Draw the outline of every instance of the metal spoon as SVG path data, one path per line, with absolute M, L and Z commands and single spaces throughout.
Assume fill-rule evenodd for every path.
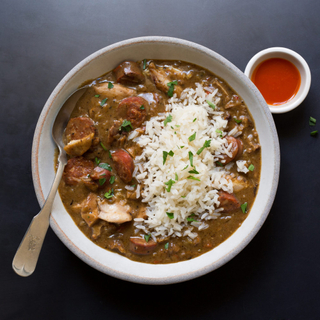
M 53 203 L 67 160 L 66 152 L 63 148 L 64 144 L 62 139 L 64 130 L 70 117 L 71 113 L 74 108 L 76 103 L 87 88 L 88 87 L 83 87 L 72 94 L 65 102 L 57 115 L 52 128 L 52 136 L 59 149 L 58 166 L 57 172 L 50 191 L 46 201 L 40 212 L 33 218 L 26 233 L 19 246 L 13 260 L 12 265 L 14 271 L 19 275 L 25 277 L 29 276 L 34 272 L 42 246 L 46 234 L 49 226 L 49 220 Z

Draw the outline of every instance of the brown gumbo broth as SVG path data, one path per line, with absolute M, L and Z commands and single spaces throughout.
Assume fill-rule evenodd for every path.
M 194 258 L 216 247 L 235 232 L 246 218 L 254 201 L 259 183 L 261 163 L 261 155 L 259 141 L 253 120 L 243 100 L 226 82 L 207 70 L 194 64 L 178 61 L 145 60 L 136 62 L 124 62 L 115 69 L 96 79 L 88 81 L 89 87 L 76 105 L 65 132 L 65 149 L 69 158 L 59 189 L 60 196 L 66 209 L 82 232 L 97 245 L 125 256 L 130 259 L 146 263 L 172 263 Z M 225 157 L 226 162 L 218 164 L 224 166 L 230 161 L 245 160 L 250 171 L 246 173 L 238 172 L 235 164 L 229 171 L 230 178 L 234 183 L 234 194 L 229 194 L 219 189 L 219 199 L 222 210 L 218 218 L 206 221 L 209 227 L 198 232 L 196 238 L 184 237 L 157 237 L 157 241 L 148 235 L 135 231 L 134 218 L 147 219 L 146 211 L 147 203 L 141 201 L 142 197 L 136 198 L 136 194 L 138 182 L 132 175 L 134 168 L 134 158 L 140 155 L 143 150 L 133 139 L 128 139 L 129 134 L 135 129 L 142 135 L 145 131 L 145 121 L 165 111 L 165 106 L 172 93 L 179 97 L 184 88 L 195 88 L 196 83 L 218 90 L 221 100 L 216 109 L 223 112 L 223 118 L 229 121 L 224 131 L 228 133 L 237 126 L 242 133 L 238 137 L 227 137 L 228 144 L 232 144 L 232 157 Z M 144 186 L 140 185 L 142 195 Z

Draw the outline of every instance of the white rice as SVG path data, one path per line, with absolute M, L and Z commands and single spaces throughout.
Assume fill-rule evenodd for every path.
M 141 231 L 151 234 L 152 238 L 171 236 L 178 237 L 187 236 L 193 240 L 197 235 L 197 230 L 203 230 L 209 227 L 206 221 L 219 218 L 221 209 L 219 208 L 218 193 L 220 189 L 230 193 L 233 193 L 233 185 L 231 180 L 226 178 L 232 165 L 225 167 L 216 166 L 215 161 L 220 159 L 226 154 L 231 156 L 230 147 L 225 138 L 226 134 L 225 130 L 228 121 L 223 118 L 223 113 L 212 109 L 206 101 L 210 101 L 218 106 L 220 100 L 218 90 L 207 89 L 208 95 L 200 84 L 196 84 L 196 89 L 187 89 L 182 92 L 180 100 L 175 95 L 169 100 L 165 110 L 169 113 L 151 118 L 146 124 L 145 134 L 133 139 L 143 148 L 143 153 L 135 159 L 135 169 L 133 175 L 145 188 L 140 191 L 140 186 L 136 189 L 137 195 L 142 196 L 142 201 L 147 203 L 147 213 L 148 219 L 135 218 L 135 227 Z M 211 140 L 210 147 L 205 148 L 198 156 L 197 152 L 207 140 Z M 168 155 L 164 164 L 163 151 L 174 152 L 173 156 Z M 164 127 L 164 121 L 169 114 L 173 120 Z M 190 166 L 189 151 L 193 154 L 193 167 Z M 171 191 L 168 191 L 168 181 L 172 181 Z M 188 138 L 196 133 L 195 139 L 190 142 Z M 167 212 L 173 213 L 173 220 L 168 217 Z M 188 172 L 195 169 L 199 174 Z M 199 180 L 188 179 L 191 176 Z M 231 134 L 237 134 L 236 130 Z

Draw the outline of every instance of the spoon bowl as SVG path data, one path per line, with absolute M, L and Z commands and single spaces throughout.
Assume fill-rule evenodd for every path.
M 48 229 L 50 216 L 53 202 L 66 164 L 67 164 L 67 158 L 65 150 L 64 151 L 63 135 L 65 128 L 69 120 L 71 113 L 74 108 L 76 103 L 85 91 L 87 87 L 83 87 L 73 93 L 63 104 L 56 117 L 52 127 L 52 137 L 59 149 L 58 166 L 57 172 L 50 191 L 46 201 L 40 212 L 33 218 L 17 250 L 12 263 L 13 270 L 19 275 L 25 277 L 29 276 L 34 272 L 46 233 Z

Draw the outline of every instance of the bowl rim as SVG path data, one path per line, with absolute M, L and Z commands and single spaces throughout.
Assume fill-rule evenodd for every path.
M 245 69 L 244 73 L 251 81 L 251 77 L 254 70 L 260 63 L 269 58 L 277 58 L 277 57 L 286 59 L 286 58 L 298 68 L 301 76 L 301 82 L 299 90 L 295 97 L 282 105 L 274 106 L 267 104 L 271 112 L 275 114 L 283 113 L 288 112 L 296 108 L 303 102 L 307 95 L 310 89 L 311 83 L 311 74 L 310 69 L 306 61 L 301 55 L 294 51 L 290 49 L 283 47 L 271 47 L 266 49 L 262 50 L 254 55 L 249 61 Z M 302 69 L 303 75 L 300 71 Z
M 226 68 L 230 69 L 240 77 L 253 92 L 263 107 L 261 111 L 266 118 L 270 127 L 272 133 L 273 149 L 275 160 L 272 184 L 269 198 L 258 221 L 253 228 L 240 243 L 218 260 L 201 267 L 195 271 L 182 273 L 178 275 L 159 278 L 155 277 L 151 278 L 124 273 L 120 272 L 100 263 L 89 256 L 72 242 L 63 231 L 53 217 L 50 218 L 50 226 L 63 243 L 77 256 L 86 263 L 92 267 L 102 272 L 117 278 L 128 281 L 144 284 L 169 284 L 181 282 L 196 278 L 214 270 L 231 260 L 235 256 L 249 243 L 260 229 L 268 215 L 274 200 L 278 185 L 280 165 L 280 151 L 278 138 L 276 128 L 271 114 L 261 94 L 249 79 L 236 67 L 226 59 L 214 51 L 203 46 L 189 41 L 171 37 L 151 36 L 146 37 L 139 37 L 121 41 L 103 48 L 86 57 L 67 73 L 54 89 L 44 106 L 38 120 L 34 135 L 32 147 L 32 174 L 35 191 L 40 206 L 44 205 L 45 199 L 40 181 L 38 161 L 38 155 L 42 129 L 46 118 L 51 107 L 54 101 L 67 83 L 83 68 L 93 60 L 104 54 L 115 49 L 143 42 L 167 43 L 168 44 L 178 45 L 199 51 L 225 64 Z

